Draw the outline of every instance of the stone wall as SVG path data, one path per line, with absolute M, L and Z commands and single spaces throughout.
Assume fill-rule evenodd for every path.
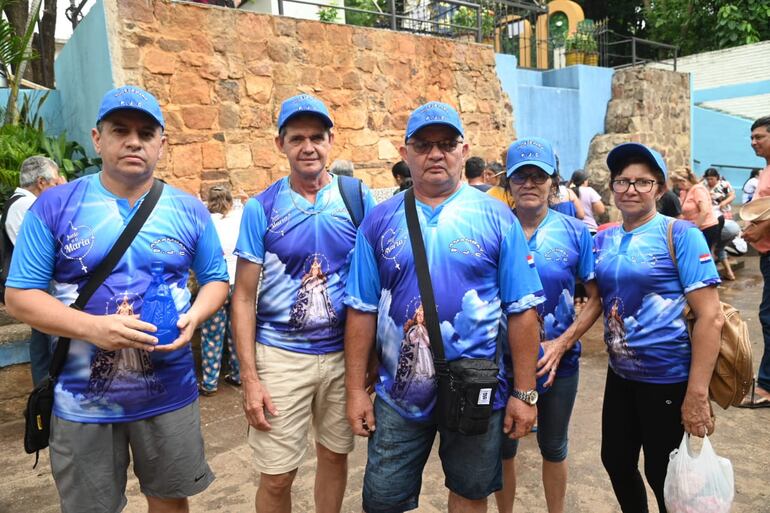
M 156 0 L 120 0 L 116 3 L 106 2 L 106 16 L 116 85 L 135 83 L 156 94 L 166 115 L 169 144 L 167 155 L 159 164 L 157 174 L 191 193 L 204 192 L 214 183 L 230 181 L 234 187 L 253 194 L 289 171 L 286 159 L 274 148 L 275 122 L 281 101 L 302 91 L 324 99 L 336 124 L 336 139 L 332 157 L 353 160 L 357 175 L 372 187 L 392 186 L 391 165 L 400 159 L 396 148 L 402 143 L 408 114 L 424 101 L 437 100 L 453 104 L 460 111 L 473 154 L 499 161 L 501 153 L 514 138 L 512 108 L 496 74 L 492 47 L 403 33 L 242 12 L 237 10 Z
M 592 186 L 600 192 L 606 204 L 611 204 L 612 196 L 609 191 L 609 171 L 606 165 L 606 156 L 613 147 L 624 142 L 639 142 L 654 148 L 662 154 L 669 170 L 690 164 L 690 95 L 689 74 L 650 68 L 638 67 L 615 71 L 612 84 L 612 98 L 608 106 L 605 123 L 605 134 L 597 135 L 591 142 L 585 168 Z

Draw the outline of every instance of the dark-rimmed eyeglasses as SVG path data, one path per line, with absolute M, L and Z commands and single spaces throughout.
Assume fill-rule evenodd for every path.
M 648 193 L 652 191 L 655 184 L 659 184 L 659 181 L 648 179 L 630 180 L 624 179 L 611 180 L 611 187 L 614 192 L 619 193 L 626 193 L 632 185 L 637 193 Z
M 434 146 L 437 146 L 440 151 L 444 153 L 452 153 L 462 141 L 456 139 L 452 140 L 432 141 L 427 141 L 416 139 L 405 144 L 412 147 L 416 154 L 426 154 L 431 152 Z
M 545 183 L 550 177 L 546 173 L 537 171 L 539 172 L 531 172 L 527 173 L 519 172 L 515 172 L 509 177 L 509 181 L 517 185 L 521 185 L 525 184 L 527 180 L 531 180 L 535 185 L 541 185 Z

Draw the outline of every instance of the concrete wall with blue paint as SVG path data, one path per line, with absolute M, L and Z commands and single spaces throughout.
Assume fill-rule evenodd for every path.
M 19 91 L 17 105 L 20 109 L 26 97 L 31 109 L 31 115 L 37 115 L 43 119 L 46 132 L 50 135 L 58 135 L 63 132 L 66 128 L 63 123 L 60 113 L 61 109 L 61 100 L 59 91 L 55 90 L 46 91 L 44 90 L 33 90 L 23 89 Z M 0 90 L 0 110 L 5 110 L 10 94 L 10 89 L 5 88 Z M 41 105 L 40 101 L 42 98 L 48 93 L 46 98 Z
M 756 156 L 750 145 L 750 128 L 753 121 L 723 113 L 710 109 L 694 106 L 693 111 L 693 148 L 694 170 L 697 174 L 702 174 L 708 167 L 715 167 L 733 186 L 736 190 L 736 203 L 740 203 L 741 199 L 740 189 L 749 176 L 751 168 L 765 168 L 765 160 Z
M 95 156 L 91 141 L 90 133 L 95 124 L 99 104 L 104 93 L 114 87 L 113 76 L 103 1 L 99 0 L 80 23 L 55 62 L 55 70 L 57 86 L 61 99 L 61 118 L 69 137 L 80 142 L 91 156 Z
M 574 170 L 582 168 L 587 158 L 590 143 L 595 135 L 604 133 L 604 123 L 608 103 L 611 98 L 612 69 L 589 66 L 573 66 L 556 70 L 540 71 L 518 69 L 515 56 L 498 54 L 496 58 L 496 69 L 504 90 L 508 95 L 514 108 L 514 123 L 517 136 L 534 136 L 546 138 L 553 143 L 559 156 L 562 178 L 569 178 Z

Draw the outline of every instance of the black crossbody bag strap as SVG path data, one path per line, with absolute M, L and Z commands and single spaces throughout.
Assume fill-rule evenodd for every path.
M 413 188 L 408 188 L 404 194 L 405 213 L 410 240 L 424 314 L 426 328 L 428 332 L 434 363 L 437 373 L 445 372 L 447 365 L 440 328 L 432 283 L 423 239 L 416 208 L 416 202 Z
M 69 307 L 82 311 L 94 293 L 98 289 L 120 260 L 144 224 L 160 198 L 164 185 L 160 180 L 156 179 L 136 212 L 107 255 L 94 271 L 77 298 Z M 49 369 L 49 375 L 52 382 L 56 380 L 64 365 L 70 345 L 70 338 L 63 337 L 58 340 Z

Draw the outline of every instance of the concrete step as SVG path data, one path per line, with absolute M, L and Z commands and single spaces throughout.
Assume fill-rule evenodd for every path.
M 16 364 L 29 362 L 29 341 L 31 329 L 27 324 L 8 324 L 0 326 L 0 368 Z
M 0 326 L 2 326 L 19 323 L 16 319 L 10 316 L 6 310 L 6 306 L 0 303 Z

